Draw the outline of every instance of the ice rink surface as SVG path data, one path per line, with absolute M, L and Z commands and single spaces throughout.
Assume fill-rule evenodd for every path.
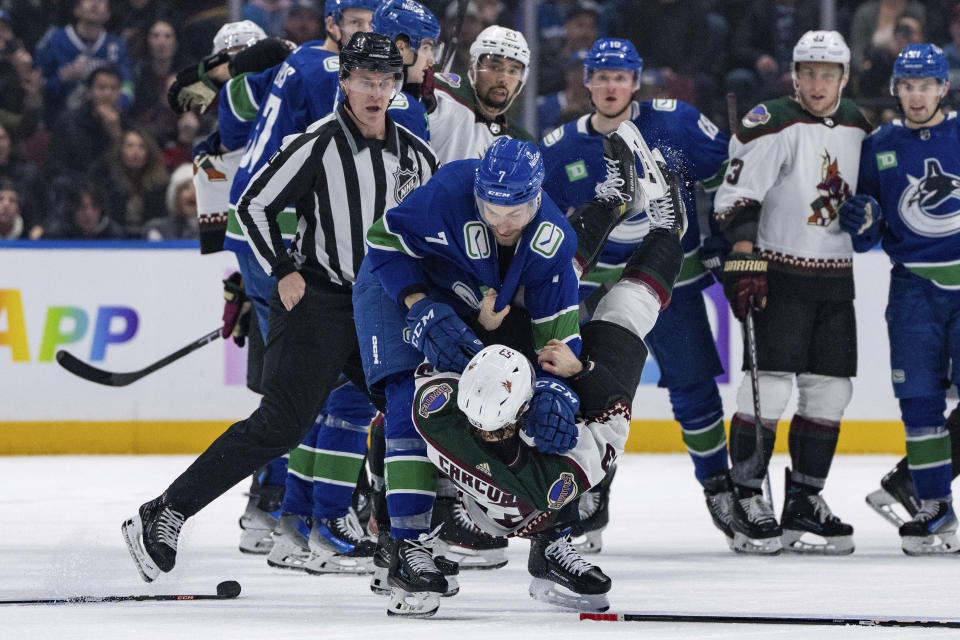
M 960 638 L 960 630 L 643 622 L 580 622 L 576 614 L 557 610 L 528 598 L 527 542 L 511 541 L 508 566 L 500 570 L 462 572 L 460 595 L 443 599 L 437 616 L 426 620 L 399 620 L 385 615 L 386 600 L 369 592 L 369 577 L 317 576 L 268 568 L 263 557 L 239 554 L 237 520 L 245 504 L 244 482 L 184 525 L 176 569 L 148 585 L 140 580 L 120 536 L 120 524 L 143 502 L 156 496 L 193 458 L 188 456 L 63 456 L 0 458 L 0 600 L 90 595 L 214 593 L 218 581 L 239 580 L 244 592 L 233 601 L 132 602 L 43 606 L 4 606 L 0 612 L 0 639 L 139 638 L 201 639 L 364 638 L 383 640 L 538 638 L 561 640 L 602 637 L 693 639 L 747 638 Z M 835 512 L 855 527 L 856 552 L 849 557 L 741 557 L 730 552 L 710 520 L 686 455 L 624 455 L 612 491 L 611 520 L 602 554 L 590 557 L 615 581 L 610 597 L 612 612 L 678 612 L 717 614 L 938 618 L 960 617 L 960 557 L 910 558 L 901 553 L 896 530 L 867 507 L 863 499 L 895 461 L 894 456 L 842 456 L 835 459 L 825 495 Z M 782 505 L 783 466 L 789 461 L 778 455 L 771 466 L 777 512 Z

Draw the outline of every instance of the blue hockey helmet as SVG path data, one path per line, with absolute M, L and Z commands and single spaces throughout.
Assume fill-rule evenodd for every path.
M 411 48 L 415 51 L 419 49 L 423 39 L 430 39 L 437 45 L 441 29 L 440 25 L 433 13 L 421 3 L 414 0 L 387 0 L 374 11 L 372 25 L 373 31 L 386 35 L 395 40 L 398 36 L 405 35 L 410 41 Z
M 935 78 L 942 84 L 946 82 L 948 78 L 949 65 L 945 55 L 941 48 L 933 44 L 925 43 L 917 43 L 906 46 L 899 54 L 894 63 L 890 84 L 891 95 L 896 95 L 896 81 L 901 78 Z
M 643 65 L 643 61 L 633 45 L 628 40 L 611 38 L 601 38 L 594 42 L 583 61 L 584 67 L 584 84 L 588 82 L 591 73 L 598 69 L 608 69 L 625 70 L 633 72 L 638 84 Z
M 486 151 L 476 171 L 475 180 L 475 195 L 486 202 L 499 205 L 515 205 L 530 201 L 538 195 L 545 175 L 545 170 L 541 154 L 536 144 L 506 137 L 500 137 L 495 140 Z
M 361 9 L 375 11 L 380 5 L 383 0 L 325 0 L 325 6 L 324 17 L 332 15 L 335 23 L 340 25 L 343 10 L 348 9 Z
M 541 153 L 535 144 L 501 136 L 487 149 L 476 170 L 474 189 L 477 207 L 484 222 L 492 227 L 504 220 L 515 223 L 518 228 L 523 227 L 533 219 L 539 209 L 542 183 L 545 175 L 545 171 Z

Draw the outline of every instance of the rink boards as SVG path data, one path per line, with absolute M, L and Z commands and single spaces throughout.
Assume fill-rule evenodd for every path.
M 217 341 L 125 388 L 98 386 L 67 373 L 53 359 L 60 348 L 93 365 L 111 371 L 136 371 L 219 326 L 223 296 L 220 281 L 237 267 L 232 253 L 201 256 L 194 243 L 171 243 L 31 244 L 0 243 L 0 376 L 5 400 L 0 415 L 0 454 L 65 453 L 187 453 L 201 450 L 233 421 L 244 417 L 256 406 L 257 397 L 245 388 L 245 353 L 230 341 Z M 855 257 L 859 352 L 859 373 L 841 434 L 841 452 L 902 453 L 903 435 L 890 385 L 886 326 L 883 317 L 888 285 L 889 262 L 884 254 L 876 251 Z M 679 428 L 672 420 L 666 391 L 657 387 L 658 369 L 651 359 L 634 402 L 634 421 L 628 451 L 683 451 Z M 727 419 L 733 413 L 741 363 L 739 324 L 734 321 L 717 285 L 704 292 L 721 359 L 732 374 L 718 379 Z

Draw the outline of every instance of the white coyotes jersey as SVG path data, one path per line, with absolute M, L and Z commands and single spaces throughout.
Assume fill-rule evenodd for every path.
M 819 118 L 810 115 L 792 98 L 781 98 L 759 104 L 742 119 L 740 132 L 731 138 L 729 167 L 715 198 L 716 217 L 721 224 L 743 206 L 755 203 L 762 204 L 755 246 L 764 257 L 789 269 L 812 270 L 850 268 L 852 264 L 852 244 L 849 236 L 840 229 L 837 215 L 840 204 L 856 192 L 861 142 L 869 132 L 869 126 L 854 103 L 845 99 L 832 117 Z
M 473 89 L 467 84 L 465 79 L 455 74 L 439 74 L 437 78 L 437 87 L 435 92 L 437 107 L 429 114 L 430 142 L 442 164 L 457 160 L 481 158 L 485 151 L 496 138 L 507 136 L 518 137 L 517 132 L 503 122 L 501 118 L 494 122 L 485 122 L 478 120 L 473 105 Z

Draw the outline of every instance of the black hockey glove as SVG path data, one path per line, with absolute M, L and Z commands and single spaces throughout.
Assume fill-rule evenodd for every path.
M 245 345 L 245 339 L 249 332 L 250 324 L 251 300 L 246 296 L 241 274 L 239 272 L 235 272 L 223 281 L 225 303 L 222 317 L 223 325 L 220 336 L 224 339 L 232 336 L 235 343 L 241 347 Z
M 290 42 L 276 38 L 266 38 L 240 51 L 230 60 L 229 67 L 231 77 L 235 77 L 243 73 L 258 73 L 263 71 L 283 62 L 294 47 Z
M 170 107 L 176 114 L 182 114 L 196 106 L 201 107 L 201 112 L 205 111 L 217 96 L 222 84 L 212 79 L 208 74 L 208 70 L 230 61 L 230 57 L 226 50 L 206 57 L 198 64 L 186 67 L 178 72 L 176 79 L 168 91 L 167 100 Z
M 536 381 L 534 392 L 530 407 L 524 417 L 523 426 L 524 433 L 533 440 L 537 451 L 549 454 L 562 454 L 576 446 L 579 434 L 579 429 L 576 423 L 575 415 L 579 406 L 579 399 L 574 391 L 564 383 L 556 379 L 542 378 Z
M 421 352 L 438 371 L 463 372 L 473 355 L 481 350 L 484 346 L 469 327 L 460 319 L 449 305 L 424 298 L 415 303 L 409 310 L 406 317 L 407 324 L 410 329 L 410 343 Z
M 730 303 L 733 313 L 738 320 L 744 322 L 750 310 L 759 311 L 765 307 L 767 295 L 767 268 L 768 264 L 766 260 L 754 254 L 741 252 L 731 252 L 724 263 L 723 283 L 724 293 Z

